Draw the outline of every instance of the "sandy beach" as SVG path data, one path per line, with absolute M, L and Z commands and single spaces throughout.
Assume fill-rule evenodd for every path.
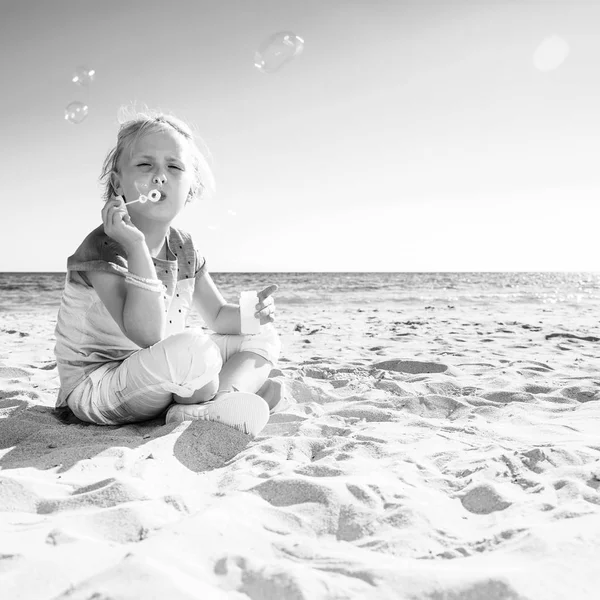
M 593 305 L 471 308 L 439 303 L 424 307 L 287 306 L 279 309 L 277 324 L 285 344 L 281 362 L 270 375 L 283 383 L 286 403 L 255 440 L 218 423 L 194 422 L 166 426 L 157 421 L 117 428 L 61 424 L 52 412 L 59 383 L 53 353 L 54 311 L 4 313 L 0 322 L 0 598 L 7 600 L 78 599 L 230 599 L 518 600 L 589 599 L 597 596 L 600 583 L 600 364 L 598 314 Z

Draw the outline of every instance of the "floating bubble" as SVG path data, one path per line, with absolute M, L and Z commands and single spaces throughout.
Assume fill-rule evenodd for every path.
M 236 216 L 237 213 L 234 211 L 230 209 L 229 210 L 228 208 L 227 213 L 232 216 Z
M 141 197 L 142 195 L 146 197 L 150 189 L 150 184 L 148 181 L 144 180 L 135 180 L 134 185 Z
M 72 82 L 78 85 L 86 86 L 93 82 L 95 75 L 95 69 L 90 69 L 84 66 L 79 66 L 75 68 L 75 72 L 72 78 Z
M 74 101 L 67 105 L 65 109 L 65 119 L 71 123 L 76 124 L 80 124 L 87 117 L 88 113 L 88 106 L 83 103 L 78 101 Z
M 304 44 L 304 40 L 292 32 L 286 31 L 275 33 L 266 39 L 259 47 L 255 54 L 254 64 L 257 69 L 264 73 L 274 73 L 303 51 Z
M 151 184 L 150 178 L 143 179 L 139 179 L 134 182 L 134 185 L 140 194 L 146 196 L 149 200 L 153 202 L 157 202 L 160 198 L 161 194 L 159 190 L 155 189 L 155 184 Z
M 535 68 L 545 72 L 553 70 L 559 67 L 566 59 L 570 50 L 569 44 L 563 39 L 557 35 L 553 35 L 544 39 L 535 50 L 533 57 L 533 63 Z

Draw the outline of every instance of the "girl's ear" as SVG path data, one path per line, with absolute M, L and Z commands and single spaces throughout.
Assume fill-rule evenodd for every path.
M 186 204 L 188 204 L 193 201 L 193 200 L 195 196 L 195 190 L 192 186 L 189 191 L 186 200 Z
M 122 193 L 122 189 L 119 175 L 116 171 L 112 171 L 110 175 L 110 179 L 115 195 L 121 195 Z

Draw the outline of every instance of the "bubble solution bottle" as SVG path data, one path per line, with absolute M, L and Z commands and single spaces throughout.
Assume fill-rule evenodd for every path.
M 252 291 L 244 291 L 240 293 L 240 301 L 239 299 L 241 322 L 241 334 L 255 334 L 260 333 L 260 319 L 254 316 L 258 302 L 258 296 L 256 292 Z

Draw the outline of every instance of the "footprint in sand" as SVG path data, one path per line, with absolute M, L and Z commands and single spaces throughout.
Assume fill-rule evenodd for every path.
M 400 373 L 407 373 L 411 375 L 419 375 L 422 373 L 443 373 L 448 370 L 448 365 L 441 363 L 427 362 L 423 362 L 416 360 L 409 360 L 395 359 L 393 360 L 383 360 L 385 361 L 372 365 L 377 369 L 381 369 L 385 371 L 396 371 Z
M 514 366 L 519 367 L 523 369 L 531 370 L 541 372 L 545 372 L 554 371 L 554 369 L 545 363 L 534 361 L 517 360 L 509 362 L 509 366 L 513 367 Z
M 117 506 L 95 510 L 74 511 L 67 518 L 63 515 L 58 516 L 59 525 L 50 531 L 45 541 L 50 545 L 59 545 L 84 538 L 93 539 L 105 542 L 113 542 L 122 544 L 139 542 L 147 537 L 150 533 L 170 523 L 178 522 L 181 518 L 182 512 L 172 503 L 160 499 L 130 502 Z M 116 522 L 119 526 L 115 527 Z
M 286 479 L 270 480 L 254 486 L 251 491 L 255 492 L 272 505 L 279 507 L 305 503 L 312 503 L 330 505 L 334 503 L 334 494 L 332 490 L 326 486 L 301 479 L 291 478 Z
M 493 391 L 482 393 L 481 397 L 487 400 L 502 404 L 508 404 L 513 402 L 524 403 L 533 403 L 535 400 L 535 396 L 531 393 L 518 391 L 502 390 Z
M 0 367 L 0 378 L 13 379 L 17 379 L 25 377 L 29 379 L 32 375 L 27 371 L 21 368 L 9 367 Z
M 506 497 L 506 495 L 501 492 L 499 488 L 491 483 L 486 482 L 482 483 L 478 483 L 469 488 L 461 497 L 461 501 L 465 509 L 472 513 L 479 514 L 489 514 L 493 512 L 501 511 L 511 506 L 513 502 Z
M 570 387 L 565 387 L 560 390 L 561 395 L 577 401 L 581 403 L 589 402 L 600 398 L 600 391 L 594 388 L 587 386 L 568 386 Z
M 136 482 L 118 478 L 110 478 L 76 489 L 70 497 L 44 500 L 38 505 L 38 512 L 42 514 L 54 513 L 58 511 L 71 510 L 88 507 L 101 508 L 112 507 L 132 501 L 148 500 L 149 496 L 142 490 Z
M 344 408 L 329 412 L 329 415 L 341 417 L 345 419 L 353 419 L 364 420 L 367 422 L 388 422 L 393 420 L 397 416 L 395 412 L 391 410 L 382 409 L 377 407 L 352 407 Z
M 50 361 L 45 364 L 41 366 L 39 366 L 31 365 L 32 368 L 37 368 L 41 370 L 51 370 L 56 369 L 57 365 L 56 361 Z
M 308 476 L 313 477 L 329 477 L 340 476 L 345 474 L 344 470 L 326 465 L 311 464 L 309 465 L 304 465 L 294 470 L 296 474 Z
M 310 569 L 299 567 L 293 569 L 283 567 L 279 564 L 264 563 L 258 559 L 235 555 L 228 555 L 217 560 L 214 567 L 215 574 L 221 578 L 221 587 L 227 590 L 235 590 L 246 597 L 259 598 L 291 598 L 324 597 L 329 596 L 332 590 L 331 584 L 323 582 L 324 576 L 318 569 Z

